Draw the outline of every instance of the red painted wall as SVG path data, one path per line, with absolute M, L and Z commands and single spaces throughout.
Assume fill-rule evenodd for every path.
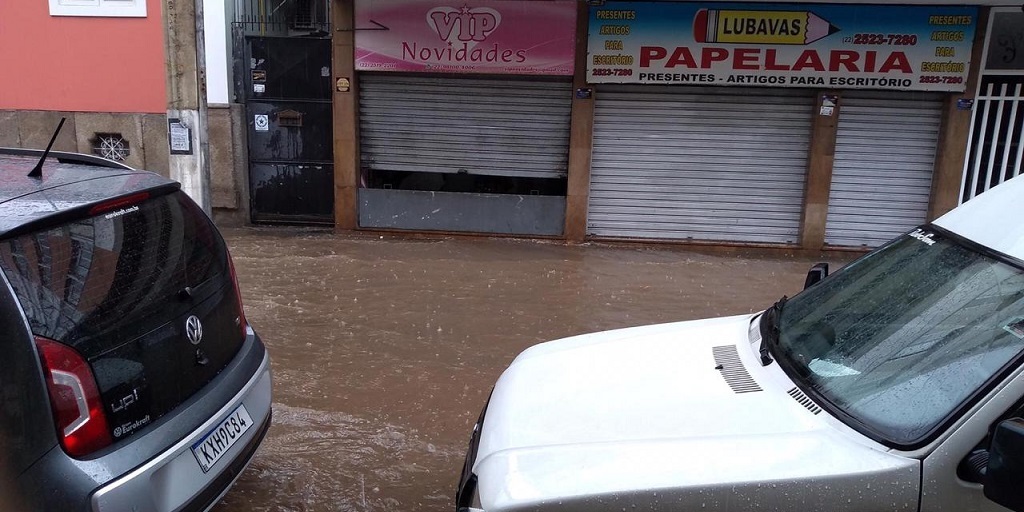
M 165 63 L 161 0 L 147 0 L 147 18 L 107 18 L 50 16 L 47 0 L 0 0 L 0 110 L 40 110 L 63 111 L 157 113 L 166 112 Z

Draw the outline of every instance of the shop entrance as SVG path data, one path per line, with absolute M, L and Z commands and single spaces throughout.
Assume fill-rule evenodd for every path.
M 331 43 L 327 20 L 327 5 L 308 0 L 285 0 L 272 14 L 261 8 L 262 2 L 253 5 L 254 13 L 240 16 L 242 20 L 236 23 L 236 84 L 238 95 L 245 103 L 248 156 L 248 179 L 251 221 L 258 223 L 334 224 L 333 133 L 331 70 Z
M 1019 50 L 1024 47 L 1024 14 L 1017 8 L 994 8 L 991 17 L 986 56 L 984 60 L 979 89 L 973 107 L 973 122 L 968 156 L 965 165 L 960 201 L 964 202 L 1000 183 L 1021 174 L 1024 163 L 1024 51 Z
M 632 85 L 601 86 L 595 108 L 593 158 L 587 230 L 590 236 L 609 238 L 634 238 L 792 244 L 798 242 L 814 99 L 812 92 L 802 89 L 752 89 L 686 86 Z
M 826 223 L 825 242 L 828 246 L 876 247 L 926 220 L 942 116 L 943 96 L 937 92 L 849 91 L 842 95 Z
M 996 185 L 1021 173 L 1024 153 L 1024 75 L 987 75 L 982 78 L 981 93 L 976 99 L 971 148 L 967 162 L 961 202 L 966 201 Z
M 526 235 L 561 236 L 564 222 L 572 83 L 564 79 L 528 77 L 443 76 L 389 73 L 362 73 L 360 77 L 360 150 L 359 227 L 364 228 L 472 232 Z

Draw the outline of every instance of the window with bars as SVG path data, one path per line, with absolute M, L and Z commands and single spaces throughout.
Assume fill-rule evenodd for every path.
M 233 25 L 247 35 L 270 36 L 281 36 L 325 37 L 329 36 L 329 0 L 235 0 L 234 5 L 235 16 Z

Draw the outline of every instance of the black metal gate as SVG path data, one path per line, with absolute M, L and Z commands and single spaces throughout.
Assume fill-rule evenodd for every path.
M 251 218 L 253 222 L 323 224 L 333 224 L 334 187 L 333 172 L 333 143 L 331 90 L 331 39 L 310 37 L 270 37 L 245 35 L 245 54 L 244 92 L 248 130 L 249 180 Z

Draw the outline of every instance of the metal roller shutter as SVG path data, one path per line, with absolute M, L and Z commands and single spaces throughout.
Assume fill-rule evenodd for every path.
M 942 96 L 937 94 L 846 92 L 842 98 L 826 227 L 825 241 L 827 245 L 876 247 L 926 220 L 934 164 L 942 113 Z
M 569 128 L 572 92 L 571 83 L 510 78 L 501 79 L 411 76 L 387 74 L 360 74 L 360 122 L 361 162 L 365 168 L 394 171 L 407 171 L 549 178 L 567 176 Z
M 795 90 L 638 86 L 601 87 L 596 104 L 593 159 L 587 231 L 595 236 L 784 243 L 798 242 L 814 100 L 811 92 Z

